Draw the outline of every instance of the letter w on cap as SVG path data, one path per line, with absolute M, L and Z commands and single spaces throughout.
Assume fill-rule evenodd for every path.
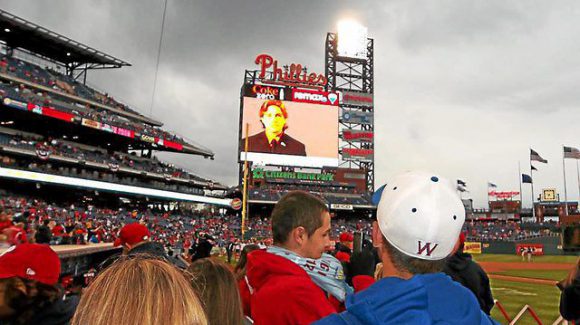
M 426 256 L 431 256 L 432 252 L 437 248 L 438 244 L 435 244 L 432 249 L 431 247 L 431 243 L 427 242 L 422 247 L 422 242 L 420 241 L 418 241 L 418 250 L 417 254 L 420 255 L 422 255 L 426 250 Z

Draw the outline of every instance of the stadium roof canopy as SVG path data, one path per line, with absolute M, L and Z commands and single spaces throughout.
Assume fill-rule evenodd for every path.
M 112 56 L 80 43 L 28 21 L 0 9 L 0 40 L 4 42 L 10 47 L 23 49 L 52 60 L 66 65 L 70 63 L 79 64 L 92 64 L 96 65 L 100 68 L 119 68 L 123 66 L 130 66 L 131 64 L 116 58 Z

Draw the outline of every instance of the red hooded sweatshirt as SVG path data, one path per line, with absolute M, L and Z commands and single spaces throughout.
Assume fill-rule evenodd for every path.
M 269 253 L 264 250 L 257 250 L 248 254 L 247 271 L 247 276 L 251 291 L 250 302 L 251 316 L 255 325 L 268 324 L 282 325 L 287 324 L 295 325 L 302 324 L 309 324 L 326 316 L 338 311 L 329 300 L 325 292 L 312 281 L 306 271 L 296 264 L 285 258 Z

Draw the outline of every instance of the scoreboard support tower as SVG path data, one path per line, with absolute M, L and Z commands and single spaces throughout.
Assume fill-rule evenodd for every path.
M 344 57 L 338 55 L 338 33 L 328 33 L 326 38 L 325 51 L 325 74 L 328 81 L 326 91 L 347 91 L 368 94 L 374 94 L 374 40 L 367 37 L 366 52 L 366 58 L 362 59 L 358 58 Z M 357 168 L 366 171 L 366 183 L 367 189 L 370 193 L 374 192 L 374 134 L 371 142 L 364 142 L 350 141 L 343 138 L 339 149 L 341 156 L 340 163 L 340 167 Z M 341 114 L 339 120 L 340 124 L 340 128 L 339 132 L 346 130 L 374 132 L 374 110 L 374 106 L 341 103 L 339 107 Z M 350 158 L 346 159 L 342 153 L 343 148 L 364 149 L 368 149 L 373 150 L 373 154 L 370 159 L 360 160 Z M 354 112 L 362 112 L 371 117 L 372 123 L 355 123 L 343 119 L 342 113 L 345 109 Z

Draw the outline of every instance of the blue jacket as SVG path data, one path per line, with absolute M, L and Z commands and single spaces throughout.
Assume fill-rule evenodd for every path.
M 330 324 L 334 325 L 345 324 L 447 324 L 484 325 L 499 324 L 481 311 L 478 303 L 472 292 L 462 286 L 443 273 L 434 273 L 414 276 L 408 280 L 392 277 L 382 279 L 363 291 L 347 297 L 345 311 L 339 314 L 333 314 L 312 324 L 321 325 Z

